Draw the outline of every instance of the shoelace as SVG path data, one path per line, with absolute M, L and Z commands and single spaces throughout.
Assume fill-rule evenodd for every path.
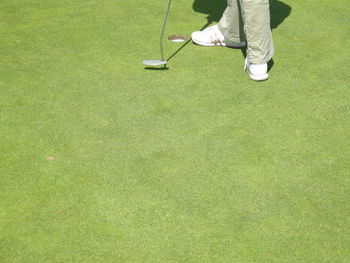
M 223 46 L 223 44 L 219 37 L 217 33 L 214 29 L 215 28 L 212 28 L 209 30 L 214 32 L 211 32 L 211 34 L 210 38 L 212 43 L 214 43 L 214 45 L 218 45 Z

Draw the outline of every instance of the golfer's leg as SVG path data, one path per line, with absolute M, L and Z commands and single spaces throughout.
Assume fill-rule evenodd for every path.
M 270 22 L 269 0 L 240 0 L 241 5 L 241 9 L 244 22 L 244 28 L 246 36 L 247 42 L 247 51 L 248 61 L 252 64 L 263 64 L 268 62 L 272 57 L 274 53 L 274 48 L 271 31 Z
M 227 0 L 228 4 L 228 5 L 218 25 L 219 29 L 224 36 L 225 38 L 225 43 L 230 44 L 238 44 L 244 41 L 245 41 L 244 33 L 243 28 L 243 22 L 239 6 L 239 0 Z

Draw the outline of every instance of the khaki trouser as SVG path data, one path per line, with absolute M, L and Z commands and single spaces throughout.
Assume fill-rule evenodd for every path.
M 252 64 L 260 64 L 267 63 L 272 57 L 274 53 L 274 48 L 270 24 L 269 0 L 228 0 L 228 5 L 218 25 L 225 38 L 225 43 L 237 44 L 243 41 L 247 41 L 247 51 L 248 61 Z

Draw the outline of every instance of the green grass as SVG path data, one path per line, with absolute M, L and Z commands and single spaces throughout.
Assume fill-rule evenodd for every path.
M 350 46 L 349 5 L 347 0 L 273 2 L 273 31 L 276 53 L 268 82 L 252 82 L 243 70 L 243 56 L 241 51 L 225 48 L 204 48 L 188 44 L 169 61 L 169 70 L 146 70 L 141 63 L 143 59 L 159 59 L 158 39 L 167 1 L 77 0 L 1 0 L 0 8 L 0 262 L 253 262 L 350 262 L 349 192 L 350 150 Z M 215 23 L 225 1 L 211 2 L 203 0 L 189 1 L 177 0 L 172 5 L 166 34 L 181 33 L 189 34 L 205 25 L 207 14 Z M 181 45 L 165 41 L 165 49 L 168 56 L 174 53 Z

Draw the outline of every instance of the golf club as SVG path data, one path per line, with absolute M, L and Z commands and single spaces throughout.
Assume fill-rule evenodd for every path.
M 144 65 L 149 66 L 159 66 L 163 65 L 166 66 L 167 62 L 167 60 L 164 60 L 163 43 L 163 37 L 167 20 L 169 12 L 170 7 L 172 0 L 169 0 L 168 3 L 165 16 L 161 33 L 160 39 L 160 43 L 161 59 L 159 60 L 144 60 L 143 63 Z

